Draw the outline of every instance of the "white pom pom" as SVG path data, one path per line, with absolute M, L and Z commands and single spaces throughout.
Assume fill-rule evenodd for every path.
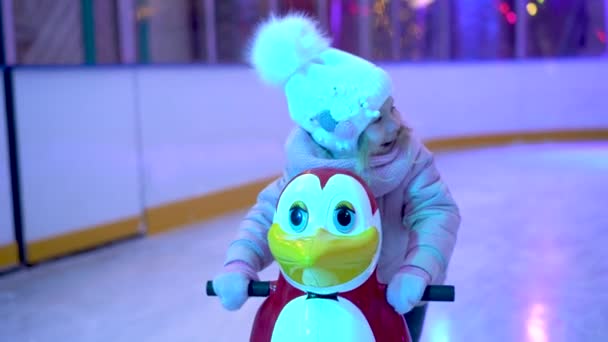
M 250 63 L 256 70 L 262 80 L 275 85 L 283 84 L 296 71 L 310 62 L 330 46 L 330 40 L 319 28 L 317 22 L 301 13 L 291 13 L 279 18 L 273 16 L 258 26 L 251 43 L 248 58 Z

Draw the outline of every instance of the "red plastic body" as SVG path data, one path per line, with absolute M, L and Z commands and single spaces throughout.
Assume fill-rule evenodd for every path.
M 366 282 L 356 289 L 351 291 L 339 294 L 339 296 L 348 299 L 358 307 L 369 322 L 376 340 L 384 342 L 410 342 L 411 338 L 404 317 L 395 311 L 385 299 L 386 285 L 378 283 L 375 271 Z M 270 293 L 259 309 L 254 320 L 250 338 L 250 342 L 271 342 L 274 325 L 283 307 L 293 299 L 300 296 L 305 295 L 305 293 L 293 287 L 279 274 L 278 280 L 272 283 Z M 313 299 L 317 300 L 331 300 L 329 299 Z

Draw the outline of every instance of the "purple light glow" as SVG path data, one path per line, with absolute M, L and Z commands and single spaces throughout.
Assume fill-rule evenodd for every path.
M 341 31 L 340 29 L 342 25 L 342 5 L 340 0 L 332 0 L 330 10 L 330 27 L 332 36 L 335 43 L 339 42 L 340 38 Z

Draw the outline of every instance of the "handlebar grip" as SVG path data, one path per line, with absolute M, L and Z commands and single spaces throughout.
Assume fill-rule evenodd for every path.
M 265 297 L 269 296 L 270 292 L 270 281 L 251 281 L 248 286 L 248 297 Z M 206 294 L 209 296 L 217 296 L 214 290 L 212 281 L 207 281 L 206 288 Z
M 453 302 L 455 299 L 455 290 L 454 286 L 448 285 L 429 285 L 425 290 L 422 297 L 422 301 L 448 302 Z

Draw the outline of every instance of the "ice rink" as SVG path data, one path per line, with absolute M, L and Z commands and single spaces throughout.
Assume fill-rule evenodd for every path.
M 551 143 L 532 145 L 516 145 L 436 154 L 437 163 L 461 208 L 463 221 L 447 282 L 456 286 L 456 301 L 452 303 L 431 303 L 422 340 L 434 342 L 463 341 L 608 341 L 608 207 L 608 143 L 590 143 Z M 205 296 L 204 286 L 221 268 L 225 250 L 243 214 L 238 213 L 152 237 L 130 240 L 0 276 L 0 341 L 12 342 L 47 341 L 246 341 L 255 312 L 262 299 L 252 299 L 238 312 L 228 312 L 222 309 L 217 298 Z M 273 265 L 260 276 L 265 280 L 276 276 L 277 268 Z

